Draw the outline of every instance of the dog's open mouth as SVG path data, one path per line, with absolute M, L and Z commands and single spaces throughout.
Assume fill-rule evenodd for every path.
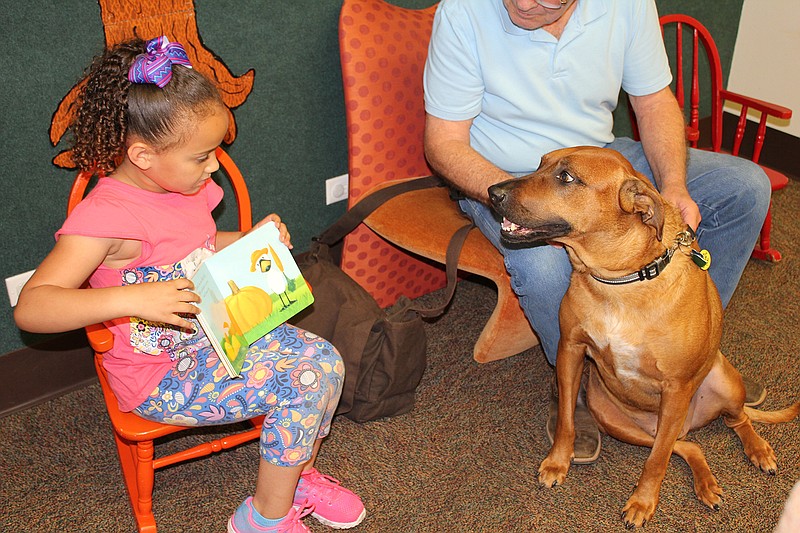
M 569 233 L 571 227 L 565 222 L 561 221 L 541 224 L 535 228 L 524 227 L 511 221 L 504 217 L 501 226 L 501 236 L 506 242 L 513 243 L 541 243 L 557 237 L 563 236 Z
M 519 225 L 511 221 L 504 217 L 502 221 L 501 229 L 504 235 L 508 236 L 512 236 L 516 238 L 520 237 L 524 237 L 532 234 L 534 230 Z

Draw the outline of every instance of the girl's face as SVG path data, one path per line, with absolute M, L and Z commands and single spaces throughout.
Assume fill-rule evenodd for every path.
M 139 184 L 143 188 L 155 192 L 171 192 L 189 195 L 199 192 L 205 181 L 220 167 L 215 155 L 216 148 L 220 145 L 228 127 L 228 116 L 225 108 L 217 107 L 215 111 L 198 122 L 193 131 L 189 133 L 181 144 L 152 155 L 149 168 L 143 171 L 145 179 Z

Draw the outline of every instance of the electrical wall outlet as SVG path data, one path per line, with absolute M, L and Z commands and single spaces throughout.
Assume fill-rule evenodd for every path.
M 15 275 L 5 279 L 9 300 L 11 307 L 15 307 L 17 304 L 19 296 L 24 285 L 36 270 L 32 270 L 27 272 Z
M 349 177 L 348 173 L 342 175 L 327 179 L 325 183 L 326 187 L 326 205 L 327 205 L 344 200 L 348 197 Z

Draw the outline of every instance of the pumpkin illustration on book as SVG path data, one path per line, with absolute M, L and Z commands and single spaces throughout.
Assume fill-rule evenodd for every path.
M 228 284 L 231 289 L 231 295 L 227 296 L 224 301 L 227 312 L 231 322 L 231 334 L 240 334 L 254 328 L 272 313 L 272 297 L 261 288 L 254 286 L 245 286 L 240 289 L 233 280 L 229 280 Z

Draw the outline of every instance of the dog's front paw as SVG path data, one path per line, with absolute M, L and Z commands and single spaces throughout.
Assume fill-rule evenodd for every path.
M 657 504 L 657 500 L 638 497 L 635 491 L 625 505 L 622 512 L 622 516 L 626 529 L 631 529 L 644 526 L 653 516 Z
M 695 492 L 699 500 L 714 511 L 718 511 L 722 502 L 723 490 L 719 485 L 715 477 L 709 473 L 707 476 L 695 476 L 694 485 Z
M 538 471 L 539 475 L 538 480 L 540 485 L 547 487 L 554 487 L 563 484 L 567 474 L 570 464 L 569 458 L 566 460 L 554 458 L 552 452 L 541 464 Z

